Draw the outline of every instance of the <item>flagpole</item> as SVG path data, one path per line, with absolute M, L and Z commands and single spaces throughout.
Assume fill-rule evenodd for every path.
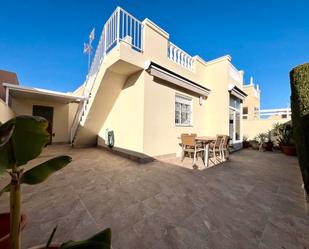
M 95 33 L 94 35 L 95 29 L 93 28 L 89 36 L 89 43 L 84 43 L 84 54 L 88 53 L 88 75 L 89 75 L 91 63 L 91 59 L 92 47 L 92 42 L 94 39 Z
M 91 47 L 90 50 L 88 53 L 88 75 L 90 70 L 90 66 L 91 52 Z

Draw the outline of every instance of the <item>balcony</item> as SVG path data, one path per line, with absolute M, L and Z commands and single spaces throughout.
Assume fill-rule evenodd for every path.
M 193 61 L 194 61 L 193 57 L 181 49 L 171 42 L 169 42 L 168 47 L 168 58 L 172 61 L 187 69 L 191 71 L 193 71 Z
M 257 120 L 264 119 L 286 119 L 291 119 L 291 117 L 292 113 L 290 108 L 280 108 L 278 109 L 268 109 L 258 110 L 254 112 L 254 119 L 259 119 Z M 244 114 L 242 115 L 243 119 L 249 119 L 249 114 Z

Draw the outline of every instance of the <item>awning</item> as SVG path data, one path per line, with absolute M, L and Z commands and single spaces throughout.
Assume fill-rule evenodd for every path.
M 7 94 L 6 98 L 10 96 L 14 98 L 19 98 L 34 99 L 44 101 L 48 101 L 62 103 L 66 104 L 72 102 L 78 102 L 83 100 L 85 98 L 82 96 L 72 94 L 53 91 L 43 89 L 26 87 L 7 83 L 3 83 L 3 85 L 6 89 Z M 8 103 L 8 99 L 7 98 L 7 103 Z
M 201 85 L 183 77 L 155 63 L 151 62 L 145 66 L 145 70 L 152 75 L 159 78 L 178 86 L 191 91 L 201 96 L 206 97 L 209 95 L 211 90 L 205 87 L 201 86 Z
M 227 90 L 231 93 L 230 94 L 236 97 L 242 101 L 244 101 L 244 100 L 247 96 L 247 94 L 240 89 L 240 88 L 233 84 L 229 84 L 229 89 Z

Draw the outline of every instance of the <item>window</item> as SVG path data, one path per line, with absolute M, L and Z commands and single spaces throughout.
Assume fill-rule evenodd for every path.
M 240 106 L 241 102 L 240 99 L 239 99 L 232 95 L 230 95 L 230 107 L 234 108 L 238 110 L 240 110 Z
M 243 117 L 242 115 L 243 119 L 248 119 L 248 107 L 243 107 Z
M 243 114 L 248 114 L 248 107 L 243 107 Z
M 259 108 L 258 107 L 254 107 L 254 116 L 255 118 L 259 118 L 260 113 L 259 112 Z
M 187 97 L 179 95 L 176 95 L 175 102 L 175 124 L 178 125 L 183 126 L 187 126 L 192 125 L 192 98 Z

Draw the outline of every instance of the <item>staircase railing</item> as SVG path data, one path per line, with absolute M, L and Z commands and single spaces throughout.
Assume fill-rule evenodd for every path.
M 85 81 L 84 86 L 84 101 L 80 103 L 72 124 L 70 136 L 70 142 L 73 143 L 78 127 L 80 123 L 87 108 L 87 105 L 91 96 L 91 92 L 102 62 L 108 53 L 122 41 L 128 43 L 133 49 L 137 51 L 142 52 L 143 48 L 142 35 L 143 30 L 143 26 L 142 22 L 137 19 L 133 16 L 118 6 L 116 9 L 104 25 L 101 36 L 92 61 L 90 69 Z

